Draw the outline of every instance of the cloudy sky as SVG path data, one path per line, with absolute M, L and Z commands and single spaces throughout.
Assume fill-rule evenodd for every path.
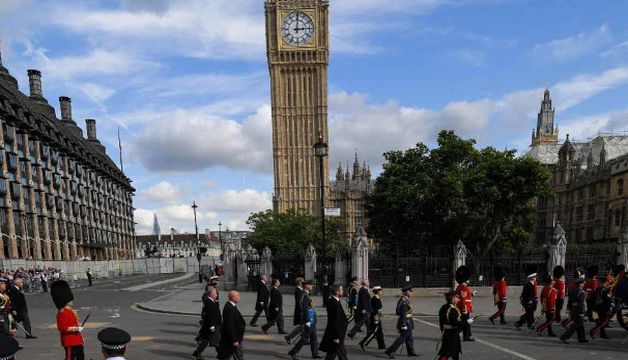
M 28 93 L 26 70 L 33 67 L 43 72 L 44 95 L 58 108 L 58 96 L 72 97 L 74 118 L 84 128 L 84 118 L 97 118 L 98 136 L 117 163 L 118 159 L 116 131 L 120 125 L 124 150 L 125 172 L 135 181 L 137 234 L 149 233 L 155 211 L 163 229 L 193 230 L 192 200 L 199 205 L 199 228 L 216 230 L 219 221 L 232 229 L 243 229 L 249 213 L 270 208 L 273 188 L 269 88 L 265 50 L 263 0 L 80 0 L 0 0 L 0 33 L 4 65 L 19 79 L 21 91 Z M 331 0 L 330 131 L 332 165 L 352 159 L 355 148 L 376 172 L 381 168 L 383 151 L 407 148 L 420 141 L 432 144 L 440 128 L 454 129 L 464 136 L 477 138 L 480 144 L 526 150 L 545 85 L 551 89 L 561 133 L 583 140 L 599 132 L 628 130 L 628 24 L 625 20 L 628 3 L 617 1 L 448 0 Z

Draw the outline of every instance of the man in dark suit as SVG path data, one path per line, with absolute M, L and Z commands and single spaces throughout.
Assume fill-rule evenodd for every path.
M 283 308 L 282 307 L 283 300 L 281 292 L 278 290 L 281 284 L 279 279 L 275 278 L 273 281 L 273 285 L 270 292 L 270 303 L 268 313 L 268 322 L 262 328 L 263 332 L 266 334 L 268 330 L 275 324 L 277 324 L 279 334 L 287 334 L 284 330 Z
M 300 334 L 303 330 L 301 320 L 302 306 L 301 308 L 302 300 L 304 293 L 303 285 L 304 279 L 301 277 L 297 277 L 295 281 L 294 302 L 293 324 L 295 327 L 289 335 L 285 336 L 286 342 L 290 345 L 292 339 Z
M 340 304 L 340 299 L 343 295 L 343 290 L 342 286 L 333 286 L 331 290 L 331 296 L 327 303 L 327 308 L 328 322 L 320 346 L 320 350 L 327 352 L 325 359 L 328 360 L 332 360 L 337 357 L 342 360 L 348 359 L 344 341 L 345 335 L 347 328 L 347 318 L 341 303 Z
M 357 310 L 355 314 L 355 322 L 353 327 L 347 335 L 351 339 L 353 339 L 357 332 L 360 332 L 363 325 L 365 325 L 368 329 L 368 322 L 372 308 L 371 307 L 371 300 L 369 290 L 369 279 L 365 279 L 361 282 L 361 286 L 362 285 L 358 291 L 358 297 Z
M 207 301 L 204 305 L 202 326 L 197 337 L 198 345 L 197 349 L 194 351 L 193 356 L 197 359 L 202 359 L 201 354 L 208 345 L 218 348 L 220 340 L 220 331 L 222 324 L 222 319 L 219 306 L 217 299 L 218 294 L 216 289 L 210 286 L 207 290 Z
M 23 279 L 19 278 L 15 280 L 15 281 L 13 286 L 8 290 L 8 294 L 11 301 L 13 312 L 14 319 L 16 323 L 22 323 L 23 327 L 26 332 L 26 338 L 32 339 L 37 338 L 32 335 L 32 331 L 26 302 L 25 297 L 22 291 L 24 284 Z
M 260 275 L 260 281 L 258 285 L 257 293 L 257 297 L 255 307 L 255 312 L 249 326 L 256 327 L 256 323 L 262 312 L 264 312 L 265 316 L 268 317 L 268 311 L 269 291 L 267 287 L 267 275 Z
M 88 278 L 88 284 L 90 288 L 92 285 L 92 280 L 93 276 L 92 275 L 91 270 L 89 267 L 86 272 L 87 280 Z
M 310 280 L 303 283 L 304 289 L 304 293 L 301 302 L 301 313 L 300 317 L 302 330 L 300 339 L 288 353 L 291 357 L 294 360 L 298 359 L 297 355 L 303 346 L 309 342 L 311 347 L 312 358 L 316 359 L 321 357 L 318 354 L 318 344 L 316 328 L 317 317 L 314 308 L 314 301 L 310 294 L 313 288 L 313 284 Z
M 229 292 L 229 300 L 225 305 L 223 309 L 222 320 L 223 320 L 221 332 L 220 345 L 218 349 L 218 353 L 217 358 L 221 360 L 225 360 L 232 357 L 236 360 L 240 360 L 243 359 L 242 343 L 246 323 L 236 305 L 240 302 L 240 295 L 238 291 L 233 290 Z

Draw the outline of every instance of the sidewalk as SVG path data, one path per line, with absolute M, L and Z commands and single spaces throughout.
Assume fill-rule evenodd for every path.
M 200 315 L 202 305 L 201 298 L 205 284 L 195 283 L 179 287 L 171 292 L 150 301 L 136 304 L 138 308 L 147 311 L 170 314 L 193 315 Z M 444 296 L 426 295 L 436 291 L 416 291 L 413 300 L 413 311 L 415 315 L 437 315 L 440 307 L 444 302 Z M 489 316 L 497 310 L 493 305 L 493 300 L 492 296 L 485 295 L 487 289 L 480 289 L 480 295 L 473 298 L 473 306 L 475 315 Z M 241 301 L 238 306 L 243 316 L 248 317 L 253 316 L 256 298 L 256 293 L 250 292 L 241 292 Z M 506 312 L 506 316 L 520 316 L 523 312 L 521 306 L 518 302 L 520 287 L 508 288 L 510 301 Z M 292 318 L 294 307 L 294 297 L 291 292 L 283 294 L 284 318 Z M 396 296 L 383 296 L 383 315 L 395 316 Z M 315 305 L 319 316 L 326 316 L 326 312 L 322 305 L 322 296 L 314 296 Z M 227 290 L 220 290 L 220 302 L 222 306 L 227 300 Z M 383 293 L 393 293 L 392 289 Z M 415 296 L 420 292 L 422 296 Z M 343 305 L 347 303 L 343 300 Z

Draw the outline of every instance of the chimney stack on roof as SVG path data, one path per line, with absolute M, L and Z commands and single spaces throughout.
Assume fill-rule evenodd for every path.
M 64 96 L 59 97 L 59 98 L 61 114 L 61 119 L 64 120 L 72 120 L 72 114 L 71 99 L 72 98 Z
M 32 69 L 27 70 L 29 81 L 30 93 L 30 97 L 39 100 L 44 100 L 43 96 L 41 76 L 41 72 L 38 70 Z
M 98 141 L 96 131 L 96 120 L 94 119 L 86 119 L 87 137 L 88 140 L 93 141 Z

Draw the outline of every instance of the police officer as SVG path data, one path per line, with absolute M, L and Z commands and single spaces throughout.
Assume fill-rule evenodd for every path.
M 586 309 L 586 302 L 585 304 L 586 297 L 584 289 L 583 291 L 585 279 L 579 276 L 574 282 L 576 288 L 569 293 L 569 311 L 572 322 L 570 326 L 564 334 L 559 338 L 563 343 L 567 344 L 567 341 L 576 331 L 578 336 L 578 342 L 583 343 L 589 342 L 585 337 L 585 333 L 583 316 L 585 315 Z
M 455 360 L 459 360 L 459 354 L 462 352 L 461 347 L 461 343 L 459 335 L 460 330 L 463 326 L 462 314 L 461 313 L 457 306 L 460 300 L 458 293 L 451 289 L 450 291 L 444 294 L 446 298 L 446 303 L 439 309 L 439 324 L 441 332 L 441 346 L 437 354 L 439 356 L 439 360 L 445 360 L 451 358 Z
M 353 339 L 356 333 L 361 331 L 362 326 L 365 325 L 368 329 L 368 321 L 370 317 L 371 310 L 371 299 L 369 291 L 369 279 L 364 279 L 361 284 L 362 284 L 358 291 L 358 295 L 357 308 L 355 316 L 355 323 L 353 327 L 347 335 L 351 339 Z
M 97 338 L 101 343 L 103 356 L 105 360 L 124 360 L 124 355 L 127 348 L 127 344 L 132 340 L 128 332 L 118 328 L 110 327 L 99 331 Z
M 12 336 L 6 335 L 2 334 L 4 335 L 0 335 L 0 359 L 5 360 L 16 360 L 15 355 L 21 348 L 17 340 Z
M 377 339 L 378 349 L 386 349 L 386 348 L 381 320 L 382 320 L 382 303 L 381 298 L 382 294 L 382 290 L 381 286 L 376 286 L 372 289 L 374 294 L 370 301 L 371 305 L 371 310 L 367 335 L 359 343 L 361 349 L 365 351 L 370 342 L 375 338 Z
M 413 319 L 411 299 L 413 294 L 412 287 L 408 286 L 401 288 L 403 295 L 398 301 L 396 308 L 396 313 L 398 316 L 397 328 L 399 332 L 399 335 L 392 345 L 384 352 L 390 359 L 394 359 L 394 354 L 401 345 L 405 343 L 407 350 L 408 356 L 420 356 L 415 353 L 414 347 L 413 336 L 414 323 Z

